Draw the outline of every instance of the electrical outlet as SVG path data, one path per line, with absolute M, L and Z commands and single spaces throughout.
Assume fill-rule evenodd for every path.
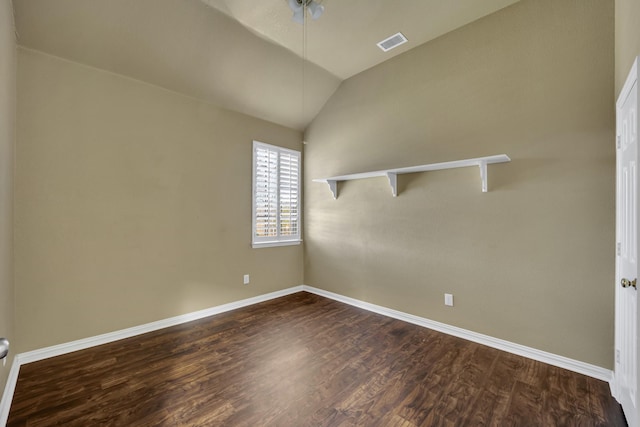
M 453 295 L 451 294 L 446 294 L 445 292 L 444 298 L 444 302 L 446 306 L 452 306 L 454 305 L 453 300 Z
M 250 283 L 250 276 L 249 274 L 245 274 L 243 277 L 243 283 L 246 285 Z

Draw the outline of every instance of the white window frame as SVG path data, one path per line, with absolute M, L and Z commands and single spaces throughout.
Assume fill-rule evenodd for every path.
M 301 218 L 301 152 L 260 142 L 254 140 L 253 144 L 252 191 L 252 248 L 259 248 L 279 246 L 299 245 L 301 242 L 301 227 L 302 223 Z M 277 236 L 258 236 L 256 231 L 257 225 L 257 152 L 258 148 L 265 149 L 277 153 L 278 158 L 277 165 L 277 194 L 276 211 L 277 223 L 276 228 L 277 232 Z M 298 168 L 297 173 L 298 177 L 297 182 L 297 234 L 293 235 L 280 235 L 280 225 L 281 217 L 279 209 L 280 203 L 280 157 L 282 153 L 294 156 L 297 160 Z

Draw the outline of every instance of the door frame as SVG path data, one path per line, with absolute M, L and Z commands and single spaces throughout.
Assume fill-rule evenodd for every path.
M 640 84 L 639 72 L 640 55 L 634 60 L 627 78 L 623 87 L 616 101 L 616 209 L 616 219 L 615 278 L 614 286 L 615 292 L 615 335 L 614 358 L 614 369 L 613 380 L 611 384 L 611 392 L 618 402 L 620 402 L 622 393 L 619 370 L 620 366 L 620 357 L 622 334 L 620 326 L 624 320 L 620 308 L 621 288 L 619 284 L 621 280 L 620 265 L 620 225 L 618 220 L 619 212 L 619 202 L 621 199 L 619 184 L 619 149 L 621 137 L 621 118 L 619 113 L 634 86 Z M 640 157 L 640 145 L 638 151 L 638 157 Z M 640 310 L 638 314 L 638 319 L 640 319 Z

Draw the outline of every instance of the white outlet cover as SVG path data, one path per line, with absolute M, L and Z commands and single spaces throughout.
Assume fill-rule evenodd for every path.
M 245 285 L 250 283 L 250 276 L 249 274 L 245 274 L 243 277 L 243 282 Z
M 451 294 L 445 294 L 444 301 L 445 305 L 449 306 L 453 306 L 454 305 L 453 300 L 453 295 Z

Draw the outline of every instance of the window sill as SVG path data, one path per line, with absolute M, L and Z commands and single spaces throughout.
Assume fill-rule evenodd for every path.
M 272 247 L 287 246 L 300 245 L 302 242 L 302 240 L 292 240 L 288 241 L 280 241 L 260 242 L 256 242 L 252 243 L 252 248 L 261 248 Z

